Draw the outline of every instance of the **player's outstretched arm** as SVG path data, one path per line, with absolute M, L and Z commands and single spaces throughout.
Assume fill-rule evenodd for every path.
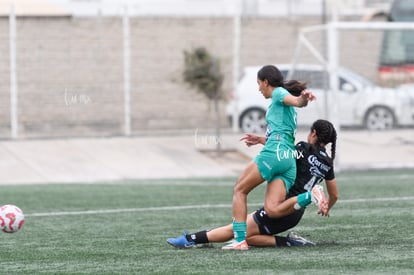
M 338 199 L 339 194 L 336 182 L 336 179 L 332 179 L 334 180 L 326 180 L 326 185 L 327 191 L 329 196 L 327 202 L 327 211 L 323 213 L 319 213 L 323 216 L 329 216 L 329 211 L 334 205 Z
M 266 142 L 266 138 L 262 136 L 258 136 L 253 134 L 245 134 L 241 139 L 240 137 L 240 141 L 244 141 L 247 146 L 249 147 L 253 145 L 262 144 L 263 146 Z
M 300 96 L 298 96 L 288 95 L 284 97 L 284 104 L 286 105 L 298 107 L 303 107 L 307 106 L 308 102 L 311 101 L 316 100 L 316 96 L 311 92 L 306 90 L 304 92 L 303 90 Z

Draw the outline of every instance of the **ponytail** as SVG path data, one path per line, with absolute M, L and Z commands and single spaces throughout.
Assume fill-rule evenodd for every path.
M 306 90 L 307 86 L 307 83 L 303 83 L 296 80 L 289 80 L 291 81 L 284 82 L 283 85 L 284 88 L 289 91 L 289 93 L 295 96 L 300 96 L 302 91 Z

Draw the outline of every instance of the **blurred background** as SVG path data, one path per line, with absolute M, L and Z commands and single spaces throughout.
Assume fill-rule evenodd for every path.
M 309 86 L 318 96 L 318 102 L 299 112 L 298 124 L 305 132 L 297 137 L 304 140 L 308 127 L 315 119 L 322 118 L 332 120 L 341 132 L 342 147 L 338 145 L 339 157 L 350 167 L 373 163 L 373 159 L 382 162 L 378 167 L 414 167 L 414 2 L 409 0 L 137 0 L 30 0 L 2 0 L 0 6 L 0 138 L 10 146 L 13 141 L 46 140 L 59 138 L 158 137 L 184 136 L 189 138 L 190 149 L 200 149 L 200 141 L 205 148 L 210 149 L 220 143 L 231 144 L 244 132 L 263 133 L 265 128 L 264 115 L 268 104 L 258 96 L 255 74 L 260 66 L 271 63 L 279 66 L 287 77 L 308 82 Z M 203 48 L 219 61 L 219 72 L 224 78 L 219 90 L 219 109 L 215 110 L 213 101 L 187 84 L 182 77 L 185 69 L 184 52 Z M 382 149 L 384 154 L 377 155 Z

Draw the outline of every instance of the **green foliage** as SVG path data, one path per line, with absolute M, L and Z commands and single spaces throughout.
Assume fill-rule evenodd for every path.
M 209 52 L 204 48 L 197 48 L 190 52 L 184 51 L 184 62 L 185 67 L 183 73 L 184 80 L 188 83 L 198 91 L 204 94 L 211 100 L 219 98 L 221 93 L 221 86 L 223 82 L 224 77 L 220 71 L 220 67 L 219 60 L 216 58 L 211 56 Z
M 414 258 L 413 212 L 414 206 L 414 171 L 402 171 L 382 171 L 339 174 L 337 178 L 340 192 L 340 199 L 328 218 L 317 216 L 315 206 L 310 206 L 301 222 L 294 230 L 301 235 L 317 243 L 316 247 L 278 249 L 272 248 L 252 248 L 247 251 L 221 251 L 222 244 L 215 244 L 213 248 L 180 250 L 167 245 L 166 238 L 180 235 L 184 228 L 192 232 L 228 224 L 232 218 L 231 206 L 232 192 L 235 178 L 212 179 L 148 180 L 109 183 L 6 186 L 1 187 L 1 202 L 13 203 L 22 208 L 26 215 L 26 223 L 20 232 L 13 234 L 0 233 L 1 246 L 0 253 L 0 274 L 412 274 Z M 262 205 L 266 185 L 262 184 L 253 190 L 248 198 L 249 212 Z M 35 216 L 34 213 L 63 212 L 52 215 Z

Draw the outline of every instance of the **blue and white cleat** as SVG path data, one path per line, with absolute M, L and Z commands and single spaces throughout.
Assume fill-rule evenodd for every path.
M 195 242 L 189 241 L 186 239 L 187 231 L 184 231 L 182 235 L 176 238 L 169 238 L 167 239 L 167 243 L 177 248 L 195 248 L 196 246 Z
M 290 232 L 287 236 L 288 247 L 289 246 L 313 246 L 316 244 L 298 235 L 294 232 Z

